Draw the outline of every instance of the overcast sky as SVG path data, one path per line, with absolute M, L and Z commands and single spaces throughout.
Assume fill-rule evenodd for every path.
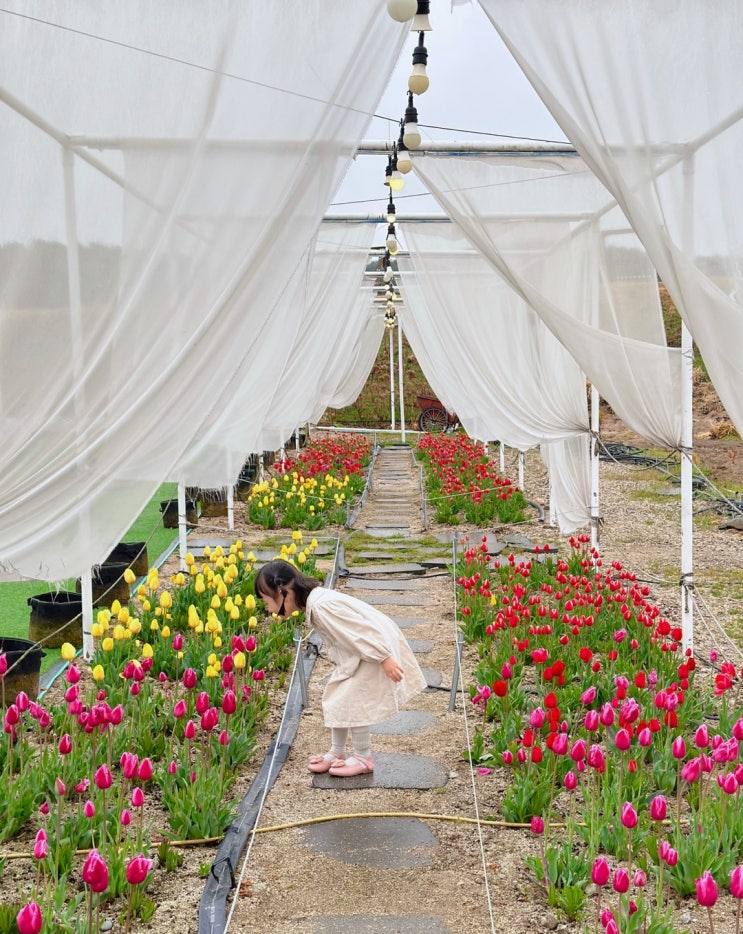
M 527 137 L 539 140 L 564 141 L 565 137 L 518 67 L 478 4 L 468 2 L 450 9 L 447 0 L 433 0 L 431 18 L 432 31 L 425 34 L 424 42 L 428 51 L 429 89 L 423 94 L 414 98 L 423 139 L 492 142 L 508 142 L 501 137 Z M 386 158 L 378 155 L 358 155 L 329 206 L 328 213 L 375 215 L 383 213 L 387 200 L 387 188 L 383 185 Z M 376 113 L 390 120 L 374 118 L 366 135 L 369 140 L 397 140 L 399 133 L 399 122 L 407 105 L 407 81 L 412 69 L 412 53 L 418 41 L 418 33 L 411 33 Z M 405 187 L 394 198 L 398 214 L 440 213 L 440 209 L 415 177 L 413 171 L 407 175 Z

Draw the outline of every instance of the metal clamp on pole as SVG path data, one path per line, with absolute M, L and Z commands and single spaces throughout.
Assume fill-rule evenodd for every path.
M 294 633 L 294 640 L 296 644 L 296 648 L 297 658 L 296 663 L 301 693 L 302 706 L 305 708 L 309 706 L 307 683 L 302 656 L 302 634 L 299 628 L 295 628 Z

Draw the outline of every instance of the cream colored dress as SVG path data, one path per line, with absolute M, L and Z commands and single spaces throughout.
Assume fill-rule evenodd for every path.
M 394 716 L 409 699 L 428 685 L 409 645 L 394 621 L 372 606 L 350 595 L 318 586 L 308 594 L 306 613 L 308 623 L 323 639 L 323 650 L 336 666 L 330 677 L 322 698 L 324 722 L 327 728 L 365 726 L 380 722 Z M 388 678 L 380 664 L 392 655 L 405 672 L 402 681 L 397 683 Z

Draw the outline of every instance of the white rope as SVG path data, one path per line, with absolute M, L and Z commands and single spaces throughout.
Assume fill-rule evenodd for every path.
M 698 608 L 701 605 L 708 614 L 714 623 L 717 630 L 722 634 L 723 640 L 729 646 L 743 659 L 743 650 L 732 640 L 712 609 L 704 598 L 699 590 L 695 587 L 694 592 L 694 601 Z M 719 638 L 713 633 L 712 629 L 707 622 L 703 614 L 700 614 L 706 630 L 713 642 L 719 645 Z
M 467 750 L 470 751 L 472 747 L 467 711 L 466 696 L 459 643 L 457 639 L 457 591 L 456 572 L 457 564 L 456 533 L 452 537 L 454 608 L 454 639 L 455 651 L 458 655 L 459 684 L 451 689 L 460 688 L 462 695 L 462 709 Z M 487 865 L 479 804 L 477 794 L 474 768 L 470 759 L 469 766 L 475 816 L 477 820 L 477 831 L 483 871 L 485 890 L 490 920 L 490 926 L 492 934 L 496 934 L 496 930 L 493 906 L 488 878 Z
M 299 662 L 301 643 L 300 641 L 296 653 L 288 692 L 281 719 L 274 743 L 274 747 L 267 779 L 265 785 L 254 824 L 251 832 L 235 889 L 235 893 L 226 920 L 224 930 L 225 934 L 229 927 L 239 896 L 240 889 L 245 875 L 263 808 L 271 785 L 268 779 L 273 772 L 275 760 L 281 746 L 281 738 L 288 707 L 288 703 L 291 696 L 291 691 Z

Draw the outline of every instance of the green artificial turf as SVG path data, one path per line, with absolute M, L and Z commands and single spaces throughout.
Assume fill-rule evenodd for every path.
M 22 639 L 28 639 L 30 609 L 27 601 L 30 597 L 57 589 L 75 591 L 75 578 L 57 583 L 36 580 L 6 583 L 0 583 L 0 636 Z M 171 483 L 162 485 L 123 538 L 124 542 L 146 541 L 149 564 L 153 567 L 161 555 L 168 550 L 178 534 L 177 529 L 163 528 L 159 502 L 177 496 L 177 484 Z M 59 650 L 46 648 L 42 664 L 42 672 L 46 670 L 61 658 Z

